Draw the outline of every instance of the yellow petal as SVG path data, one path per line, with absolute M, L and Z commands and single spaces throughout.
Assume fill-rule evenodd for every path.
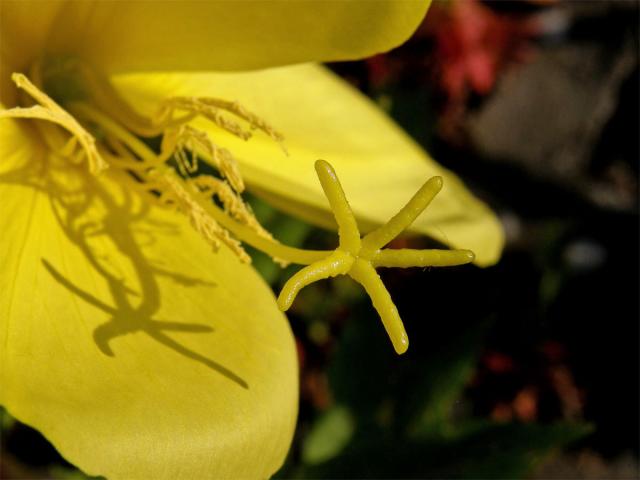
M 49 52 L 79 55 L 106 71 L 141 70 L 231 70 L 255 68 L 310 61 L 342 60 L 363 57 L 391 49 L 406 40 L 417 27 L 424 15 L 431 0 L 371 0 L 339 1 L 311 0 L 305 1 L 224 0 L 210 1 L 185 1 L 137 2 L 81 1 L 67 2 L 57 15 L 55 23 L 46 32 L 44 48 Z M 40 32 L 13 11 L 19 9 L 7 1 L 5 17 L 8 24 L 16 17 L 20 22 L 11 31 L 14 35 L 41 37 Z M 31 9 L 40 9 L 40 2 L 28 4 Z
M 251 188 L 276 206 L 322 226 L 336 227 L 313 167 L 315 160 L 320 158 L 331 162 L 339 176 L 352 208 L 365 232 L 391 218 L 431 176 L 443 176 L 444 187 L 427 210 L 413 224 L 412 230 L 425 234 L 453 247 L 474 250 L 477 265 L 487 266 L 498 261 L 503 245 L 503 233 L 499 222 L 489 208 L 470 193 L 453 173 L 441 167 L 370 101 L 354 89 L 320 66 L 302 65 L 248 73 L 133 75 L 116 77 L 117 87 L 142 112 L 153 112 L 158 99 L 174 95 L 208 95 L 234 100 L 263 117 L 284 134 L 290 156 L 286 157 L 270 139 L 257 133 L 248 143 L 230 136 L 202 121 L 196 121 L 199 128 L 208 129 L 215 142 L 228 148 L 239 158 L 243 175 Z
M 15 121 L 3 120 L 0 129 L 0 195 L 3 214 L 0 218 L 0 402 L 20 420 L 40 430 L 66 458 L 89 474 L 128 479 L 267 478 L 281 466 L 291 441 L 297 412 L 297 367 L 294 341 L 287 320 L 278 310 L 272 293 L 251 267 L 242 264 L 223 246 L 216 255 L 179 214 L 149 207 L 111 172 L 97 179 L 40 149 L 30 133 Z
M 24 72 L 35 58 L 41 54 L 49 33 L 65 0 L 48 0 L 35 3 L 27 1 L 3 1 L 0 5 L 0 101 L 7 105 L 14 105 L 16 92 L 15 85 L 11 82 L 10 75 L 14 72 Z

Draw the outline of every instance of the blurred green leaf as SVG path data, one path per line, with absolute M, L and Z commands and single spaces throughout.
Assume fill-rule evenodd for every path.
M 303 462 L 313 465 L 326 461 L 337 455 L 348 443 L 353 435 L 355 426 L 354 419 L 349 409 L 343 406 L 338 405 L 333 407 L 318 418 L 314 423 L 305 441 L 302 453 Z
M 473 373 L 489 322 L 480 322 L 467 328 L 461 332 L 456 328 L 446 331 L 442 327 L 435 326 L 431 329 L 434 333 L 430 344 L 424 344 L 421 349 L 412 349 L 400 358 L 394 354 L 379 321 L 364 304 L 356 308 L 342 333 L 335 356 L 329 370 L 331 387 L 337 401 L 351 407 L 362 424 L 376 423 L 376 417 L 383 405 L 388 410 L 391 401 L 391 418 L 395 429 L 405 431 L 413 436 L 440 434 L 451 429 L 450 422 L 454 408 L 458 405 L 463 391 Z
M 403 380 L 403 386 L 407 387 L 398 405 L 398 413 L 399 421 L 410 436 L 450 435 L 454 428 L 451 423 L 454 407 L 461 402 L 461 396 L 473 373 L 489 322 L 482 322 L 469 328 L 430 351 L 422 361 L 419 368 L 410 370 Z
M 395 385 L 394 370 L 398 357 L 393 350 L 377 315 L 365 300 L 355 305 L 349 313 L 349 318 L 340 334 L 336 350 L 328 370 L 330 387 L 336 402 L 349 407 L 356 417 L 358 430 L 376 422 L 376 414 L 385 399 L 393 394 Z

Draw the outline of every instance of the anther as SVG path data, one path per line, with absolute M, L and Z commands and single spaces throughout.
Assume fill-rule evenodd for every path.
M 18 73 L 12 73 L 12 79 L 16 85 L 34 99 L 39 104 L 28 107 L 17 107 L 0 111 L 0 118 L 19 118 L 44 120 L 59 125 L 71 134 L 81 146 L 88 163 L 91 173 L 97 174 L 106 169 L 108 165 L 98 152 L 94 137 L 76 121 L 76 119 L 30 81 L 25 75 Z M 75 146 L 72 142 L 69 146 Z

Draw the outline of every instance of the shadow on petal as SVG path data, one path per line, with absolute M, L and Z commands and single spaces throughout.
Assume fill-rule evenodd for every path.
M 48 259 L 41 258 L 42 267 L 62 286 L 80 300 L 108 314 L 111 319 L 93 329 L 93 339 L 98 349 L 104 354 L 113 358 L 116 354 L 118 337 L 141 332 L 176 353 L 204 365 L 244 389 L 249 389 L 248 383 L 235 372 L 216 361 L 189 348 L 171 336 L 172 332 L 196 334 L 213 334 L 215 330 L 211 325 L 155 319 L 163 300 L 157 278 L 162 275 L 184 288 L 199 286 L 216 288 L 215 282 L 171 271 L 162 267 L 162 259 L 149 259 L 144 252 L 144 247 L 155 243 L 157 234 L 178 236 L 175 226 L 148 219 L 149 203 L 125 184 L 132 181 L 119 172 L 106 175 L 119 178 L 102 179 L 88 174 L 82 166 L 75 166 L 65 159 L 52 154 L 30 162 L 28 166 L 0 174 L 0 182 L 19 184 L 34 188 L 47 194 L 56 219 L 64 234 L 82 253 L 88 265 L 106 284 L 111 297 L 108 301 L 97 298 L 87 286 L 78 285 L 65 275 Z

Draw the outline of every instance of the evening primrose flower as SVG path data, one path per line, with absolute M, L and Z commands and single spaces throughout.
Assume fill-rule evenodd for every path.
M 434 264 L 434 254 L 383 252 L 381 240 L 409 225 L 454 247 L 474 250 L 479 265 L 495 262 L 501 249 L 501 232 L 489 210 L 470 195 L 456 178 L 433 162 L 365 99 L 319 66 L 304 65 L 241 73 L 202 73 L 263 68 L 308 61 L 342 60 L 370 55 L 401 43 L 416 28 L 428 5 L 419 1 L 357 2 L 17 2 L 1 0 L 0 15 L 0 197 L 4 200 L 0 228 L 0 402 L 18 419 L 40 430 L 67 459 L 89 474 L 129 478 L 270 477 L 281 465 L 291 442 L 297 411 L 297 364 L 292 333 L 270 290 L 252 269 L 239 241 L 251 244 L 281 261 L 310 265 L 284 289 L 280 308 L 286 309 L 305 282 L 304 272 L 317 272 L 331 254 L 341 258 L 325 276 L 344 272 L 362 283 L 375 301 L 384 295 L 368 267 Z M 274 205 L 323 226 L 341 225 L 337 252 L 305 251 L 282 245 L 260 226 L 240 197 L 245 186 Z M 433 175 L 428 194 L 417 194 L 419 210 L 401 210 L 408 197 Z M 328 164 L 316 163 L 321 183 L 313 176 L 313 164 L 320 157 L 334 164 L 345 190 Z M 442 264 L 467 263 L 472 256 L 465 249 Z M 396 334 L 398 317 L 385 310 L 383 319 Z M 431 201 L 429 221 L 416 216 Z M 247 142 L 254 129 L 263 132 Z

